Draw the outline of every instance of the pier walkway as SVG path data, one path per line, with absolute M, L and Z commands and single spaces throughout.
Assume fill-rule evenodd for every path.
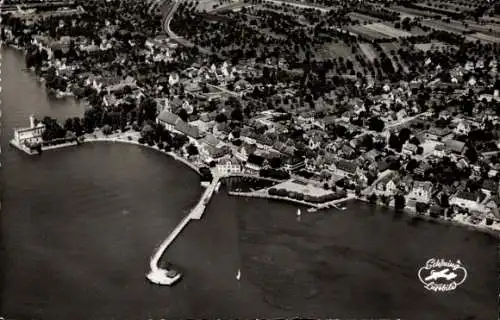
M 150 263 L 150 271 L 147 275 L 148 280 L 159 285 L 172 285 L 178 278 L 172 278 L 167 275 L 168 270 L 163 269 L 158 266 L 160 260 L 166 250 L 186 226 L 191 219 L 199 220 L 202 217 L 207 205 L 213 194 L 222 176 L 216 173 L 213 180 L 206 189 L 198 202 L 161 244 L 157 249 L 151 258 Z

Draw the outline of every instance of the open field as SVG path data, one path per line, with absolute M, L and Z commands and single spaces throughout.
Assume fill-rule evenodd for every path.
M 369 61 L 372 62 L 378 57 L 378 56 L 374 48 L 371 44 L 367 43 L 360 43 L 359 45 L 361 49 L 361 50 Z
M 374 24 L 370 24 L 363 26 L 363 27 L 372 31 L 378 32 L 383 34 L 390 38 L 394 38 L 407 37 L 413 36 L 412 34 L 406 31 L 399 29 L 397 29 L 384 23 L 372 23 Z
M 365 27 L 365 26 L 360 25 L 358 26 L 349 26 L 345 28 L 347 31 L 365 38 L 369 40 L 382 39 L 388 39 L 389 37 L 380 32 L 366 28 Z
M 398 67 L 395 62 L 395 58 L 393 54 L 390 52 L 394 51 L 397 56 L 397 51 L 402 47 L 396 42 L 391 42 L 389 43 L 384 43 L 380 44 L 381 47 L 384 52 L 391 60 L 395 69 L 396 69 L 397 71 Z M 409 70 L 407 66 L 403 63 L 401 63 L 403 68 L 404 73 L 409 71 Z
M 466 39 L 466 40 L 474 42 L 478 40 L 482 41 L 480 42 L 493 43 L 500 43 L 500 38 L 481 33 L 474 33 L 472 34 L 467 36 Z
M 489 34 L 495 36 L 500 36 L 500 24 L 479 24 L 474 21 L 466 20 L 466 22 L 471 30 L 482 33 Z
M 316 53 L 320 55 L 323 59 L 335 58 L 342 57 L 346 59 L 350 59 L 353 58 L 352 50 L 349 46 L 342 42 L 338 42 L 340 43 L 328 43 L 324 44 L 322 48 L 316 50 Z
M 218 5 L 219 1 L 215 0 L 200 0 L 198 6 L 197 5 L 197 10 L 202 11 L 209 11 L 213 9 L 214 7 L 214 6 Z

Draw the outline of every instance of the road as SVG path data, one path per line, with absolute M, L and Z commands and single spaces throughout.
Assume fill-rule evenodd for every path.
M 280 4 L 284 4 L 301 8 L 308 9 L 313 9 L 318 10 L 322 12 L 328 12 L 332 9 L 325 7 L 321 7 L 315 6 L 311 4 L 305 4 L 294 2 L 285 1 L 279 0 L 264 0 L 267 2 L 280 5 Z

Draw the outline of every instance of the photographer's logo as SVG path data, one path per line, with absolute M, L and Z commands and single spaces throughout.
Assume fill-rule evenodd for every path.
M 467 271 L 460 261 L 454 262 L 450 260 L 438 259 L 432 258 L 434 259 L 429 259 L 423 267 L 418 270 L 418 278 L 424 285 L 427 290 L 438 292 L 450 291 L 454 290 L 466 280 L 467 276 Z

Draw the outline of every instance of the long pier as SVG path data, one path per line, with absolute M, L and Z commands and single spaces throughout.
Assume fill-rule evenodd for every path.
M 163 285 L 172 285 L 178 278 L 168 276 L 168 270 L 163 269 L 158 266 L 160 260 L 164 253 L 191 220 L 198 220 L 202 217 L 207 205 L 213 194 L 222 176 L 216 173 L 213 180 L 204 192 L 198 202 L 161 244 L 157 249 L 151 258 L 150 263 L 150 271 L 147 275 L 148 280 L 156 284 Z

